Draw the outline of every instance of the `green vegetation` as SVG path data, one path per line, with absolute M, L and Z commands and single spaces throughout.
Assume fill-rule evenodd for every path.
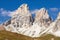
M 19 34 L 6 31 L 0 31 L 0 40 L 49 40 L 53 39 L 56 40 L 60 40 L 60 38 L 59 37 L 55 37 L 55 36 L 49 34 L 49 35 L 44 36 L 36 38 L 33 38 L 26 36 Z

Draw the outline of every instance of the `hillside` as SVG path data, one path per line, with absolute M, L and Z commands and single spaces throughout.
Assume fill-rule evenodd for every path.
M 54 40 L 52 39 L 56 40 L 60 40 L 60 38 L 58 37 L 56 37 L 52 35 L 47 35 L 42 37 L 34 38 L 33 38 L 26 36 L 19 34 L 6 31 L 0 31 L 0 40 Z

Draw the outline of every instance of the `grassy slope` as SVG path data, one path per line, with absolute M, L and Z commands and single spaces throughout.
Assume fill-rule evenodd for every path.
M 52 35 L 47 35 L 43 37 L 35 38 L 28 37 L 20 34 L 8 32 L 9 31 L 0 31 L 0 40 L 51 40 L 51 38 L 54 38 L 54 40 L 60 40 L 60 38 L 58 37 L 56 37 Z

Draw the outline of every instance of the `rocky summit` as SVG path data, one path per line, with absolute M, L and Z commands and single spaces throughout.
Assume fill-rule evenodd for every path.
M 60 37 L 60 12 L 58 15 L 57 19 L 54 21 L 52 21 L 52 20 L 48 14 L 48 10 L 47 10 L 44 8 L 42 8 L 37 11 L 36 11 L 34 19 L 33 20 L 32 15 L 30 11 L 29 10 L 29 6 L 28 8 L 27 4 L 23 4 L 16 10 L 14 10 L 16 11 L 12 13 L 12 15 L 11 19 L 2 24 L 5 30 L 8 31 L 13 32 L 24 35 L 31 37 L 39 37 L 43 35 L 49 34 L 53 34 L 52 35 Z

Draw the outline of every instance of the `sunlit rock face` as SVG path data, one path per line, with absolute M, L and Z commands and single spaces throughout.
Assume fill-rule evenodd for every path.
M 27 15 L 29 13 L 29 9 L 27 5 L 28 4 L 23 4 L 16 10 L 14 11 L 16 12 L 13 12 L 12 16 L 15 16 L 16 14 L 23 15 Z
M 27 5 L 23 5 L 19 8 L 18 9 L 16 12 L 17 15 L 14 15 L 12 18 L 11 24 L 12 23 L 13 25 L 14 22 L 17 23 L 18 26 L 22 27 L 26 26 L 27 27 L 31 25 L 32 21 L 32 17 L 30 13 L 31 12 L 27 12 L 30 10 L 27 9 Z M 22 8 L 21 11 L 22 12 L 19 12 L 20 8 Z M 25 10 L 25 11 L 24 12 L 24 10 Z
M 14 31 L 14 32 L 19 31 L 21 27 L 22 28 L 29 28 L 32 24 L 32 19 L 33 21 L 31 14 L 28 9 L 27 4 L 24 4 L 22 5 L 13 13 L 12 18 L 5 23 L 4 24 L 6 27 L 5 26 L 6 30 L 11 31 L 15 30 Z
M 47 10 L 44 8 L 40 8 L 42 9 L 38 10 L 38 12 L 36 12 L 35 22 L 36 22 L 42 25 L 43 26 L 48 27 L 52 21 L 48 14 Z
M 32 27 L 35 27 L 35 29 L 36 33 L 34 33 L 35 35 L 33 36 L 37 37 L 40 36 L 40 34 L 45 34 L 43 32 L 47 29 L 49 29 L 48 28 L 52 22 L 51 18 L 50 18 L 46 9 L 44 8 L 42 8 L 36 12 L 36 14 L 34 22 Z M 37 26 L 38 27 L 36 27 L 36 26 Z M 37 30 L 36 31 L 36 29 L 37 29 Z M 49 30 L 47 30 L 47 31 L 48 31 Z M 39 36 L 37 36 L 37 35 L 38 35 Z
M 39 9 L 41 10 L 36 11 L 35 15 L 36 15 L 33 22 L 33 19 L 28 7 L 27 8 L 27 4 L 23 4 L 16 10 L 14 10 L 16 11 L 12 13 L 12 16 L 10 20 L 9 20 L 4 23 L 3 23 L 5 30 L 13 32 L 24 35 L 32 37 L 39 37 L 44 34 L 51 34 L 56 36 L 57 35 L 58 37 L 60 32 L 57 31 L 60 31 L 60 26 L 59 28 L 60 24 L 59 26 L 60 22 L 60 12 L 56 20 L 54 21 L 52 21 L 48 14 L 48 11 L 44 8 Z

